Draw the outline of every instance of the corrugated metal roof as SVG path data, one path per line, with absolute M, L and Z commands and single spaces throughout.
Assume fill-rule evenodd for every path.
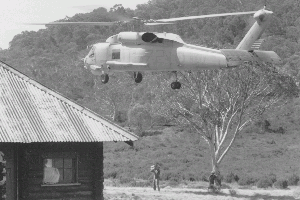
M 114 141 L 134 141 L 138 139 L 136 135 L 125 130 L 112 122 L 73 102 L 33 80 L 4 63 L 0 62 L 0 142 L 26 143 L 37 142 L 91 142 Z

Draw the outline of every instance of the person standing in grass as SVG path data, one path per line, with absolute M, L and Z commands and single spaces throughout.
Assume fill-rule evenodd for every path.
M 209 177 L 209 185 L 208 189 L 213 191 L 217 190 L 218 191 L 220 190 L 221 184 L 220 174 L 215 172 L 216 171 L 212 171 L 210 176 Z
M 209 189 L 213 189 L 214 188 L 214 184 L 217 177 L 216 176 L 214 171 L 212 171 L 210 176 L 209 177 Z
M 155 163 L 157 164 L 151 166 L 150 169 L 151 172 L 154 173 L 153 184 L 153 188 L 155 191 L 157 187 L 158 191 L 160 191 L 159 183 L 160 175 L 160 167 L 158 163 Z

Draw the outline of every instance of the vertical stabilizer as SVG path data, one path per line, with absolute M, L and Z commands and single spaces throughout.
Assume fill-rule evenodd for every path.
M 239 44 L 236 49 L 239 50 L 250 50 L 253 44 L 262 34 L 270 22 L 271 18 L 273 12 L 264 9 L 257 11 L 253 16 L 256 21 L 254 24 L 243 39 Z

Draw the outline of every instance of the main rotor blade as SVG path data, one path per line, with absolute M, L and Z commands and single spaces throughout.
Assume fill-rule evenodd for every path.
M 166 25 L 173 24 L 175 23 L 171 23 L 165 22 L 167 23 L 163 22 L 155 22 L 151 23 L 145 23 L 143 24 L 149 26 L 162 25 Z
M 92 25 L 107 26 L 111 26 L 117 23 L 118 22 L 50 22 L 48 23 L 23 23 L 21 24 L 28 25 Z
M 159 22 L 172 22 L 185 20 L 194 19 L 207 18 L 218 17 L 227 16 L 242 15 L 253 14 L 257 12 L 258 11 L 249 11 L 247 12 L 241 12 L 229 13 L 213 14 L 206 15 L 194 16 L 182 17 L 166 19 L 161 19 L 155 21 Z

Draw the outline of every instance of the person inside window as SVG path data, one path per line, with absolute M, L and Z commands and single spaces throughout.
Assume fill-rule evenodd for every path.
M 43 183 L 46 184 L 57 184 L 59 182 L 60 174 L 58 169 L 53 167 L 52 162 L 54 160 L 50 159 L 45 159 L 44 161 L 45 163 L 44 168 L 44 172 Z

